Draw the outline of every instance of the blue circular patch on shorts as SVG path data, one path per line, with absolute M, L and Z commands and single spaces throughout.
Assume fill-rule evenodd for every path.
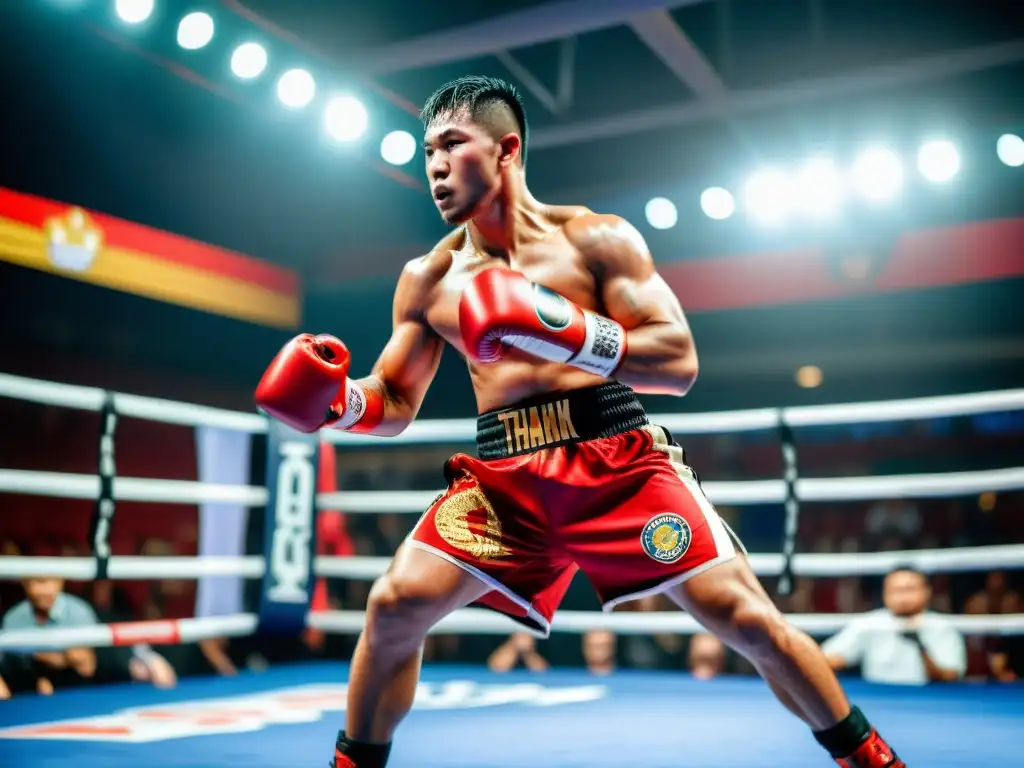
M 689 548 L 691 541 L 691 529 L 687 521 L 677 514 L 665 513 L 651 518 L 645 525 L 641 535 L 641 544 L 646 554 L 657 561 L 665 563 L 674 563 L 681 559 Z

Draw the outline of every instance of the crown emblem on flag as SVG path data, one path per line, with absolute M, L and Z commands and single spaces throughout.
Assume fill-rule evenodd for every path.
M 90 267 L 98 254 L 103 243 L 103 233 L 80 207 L 72 207 L 63 216 L 55 216 L 46 220 L 44 227 L 47 244 L 47 252 L 51 262 L 59 268 L 70 271 L 83 272 Z

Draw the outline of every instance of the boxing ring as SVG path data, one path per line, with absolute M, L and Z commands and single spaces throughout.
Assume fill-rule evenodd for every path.
M 391 764 L 398 767 L 505 768 L 524 766 L 739 766 L 827 765 L 829 761 L 801 724 L 774 701 L 766 687 L 755 678 L 723 678 L 701 683 L 682 673 L 620 671 L 604 678 L 570 670 L 495 675 L 479 667 L 426 666 L 413 711 L 396 743 Z M 333 663 L 287 665 L 231 678 L 189 678 L 170 692 L 140 685 L 116 685 L 59 691 L 52 697 L 23 696 L 0 704 L 0 765 L 44 767 L 80 763 L 116 768 L 243 765 L 265 768 L 326 765 L 343 715 L 347 666 Z M 980 471 L 865 477 L 802 478 L 797 471 L 793 432 L 815 426 L 924 419 L 1024 410 L 1024 389 L 901 401 L 650 417 L 678 436 L 776 429 L 782 446 L 786 476 L 778 480 L 702 483 L 708 497 L 718 505 L 777 504 L 786 506 L 787 541 L 781 553 L 750 555 L 758 575 L 826 577 L 885 574 L 896 565 L 911 564 L 928 573 L 1024 568 L 1024 544 L 890 552 L 835 554 L 794 553 L 799 502 L 951 497 L 1024 489 L 1024 466 Z M 847 690 L 911 766 L 1014 766 L 1024 726 L 1024 686 L 962 683 L 918 688 L 899 688 L 846 681 Z M 114 500 L 178 503 L 232 502 L 256 509 L 269 503 L 266 487 L 0 469 L 0 492 L 95 500 L 108 491 Z M 257 434 L 269 431 L 265 417 L 0 374 L 0 396 L 193 427 L 211 426 Z M 0 631 L 0 651 L 194 642 L 205 638 L 249 636 L 258 630 L 259 615 L 244 613 L 228 616 L 61 628 Z M 211 574 L 260 579 L 266 570 L 265 557 L 114 557 L 104 563 L 107 579 L 197 579 Z M 700 627 L 685 614 L 559 611 L 551 631 L 576 634 L 603 627 L 621 634 L 694 633 Z M 438 491 L 363 492 L 318 493 L 315 507 L 353 514 L 422 513 Z M 475 423 L 472 419 L 417 422 L 398 438 L 381 439 L 329 431 L 323 437 L 343 447 L 473 443 Z M 0 580 L 42 575 L 85 581 L 98 577 L 96 557 L 0 557 Z M 479 609 L 462 609 L 444 620 L 433 631 L 506 635 L 519 628 L 510 619 Z M 312 568 L 317 576 L 372 580 L 386 568 L 386 557 L 316 557 Z M 1024 635 L 1024 615 L 952 617 L 964 634 Z M 308 613 L 307 626 L 330 633 L 357 633 L 364 622 L 361 610 Z M 791 622 L 819 638 L 839 630 L 851 617 L 837 614 L 790 614 Z

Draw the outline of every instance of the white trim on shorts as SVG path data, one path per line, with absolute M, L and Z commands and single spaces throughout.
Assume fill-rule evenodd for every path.
M 457 566 L 475 577 L 492 590 L 500 593 L 511 601 L 525 612 L 527 618 L 537 623 L 541 629 L 523 625 L 523 629 L 542 639 L 549 638 L 551 625 L 542 615 L 537 612 L 529 601 L 515 593 L 506 586 L 500 582 L 469 563 L 465 562 L 450 554 L 429 544 L 415 540 L 410 533 L 407 543 L 416 548 L 433 554 Z M 514 620 L 522 618 L 488 607 L 489 609 L 510 617 Z
M 647 428 L 654 439 L 654 449 L 667 454 L 681 482 L 696 502 L 712 535 L 717 556 L 681 574 L 676 575 L 650 588 L 620 596 L 606 602 L 602 606 L 603 612 L 609 612 L 621 603 L 661 593 L 736 557 L 738 540 L 720 516 L 704 493 L 696 479 L 692 469 L 682 462 L 682 451 L 676 446 L 669 445 L 663 429 L 656 427 Z

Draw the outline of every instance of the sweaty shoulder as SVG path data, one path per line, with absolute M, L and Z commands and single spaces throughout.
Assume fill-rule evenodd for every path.
M 394 310 L 396 320 L 414 320 L 423 319 L 432 302 L 435 290 L 450 269 L 453 261 L 452 251 L 460 248 L 464 240 L 463 229 L 459 228 L 448 235 L 436 244 L 429 252 L 407 262 L 404 266 L 395 291 Z
M 612 265 L 623 260 L 634 260 L 651 261 L 651 254 L 643 237 L 637 229 L 625 219 L 617 215 L 592 213 L 588 211 L 567 221 L 564 226 L 564 231 L 569 242 L 587 259 L 598 264 Z
M 545 213 L 547 217 L 552 223 L 563 226 L 576 219 L 589 215 L 594 215 L 592 211 L 584 206 L 570 205 L 550 205 L 546 207 Z

